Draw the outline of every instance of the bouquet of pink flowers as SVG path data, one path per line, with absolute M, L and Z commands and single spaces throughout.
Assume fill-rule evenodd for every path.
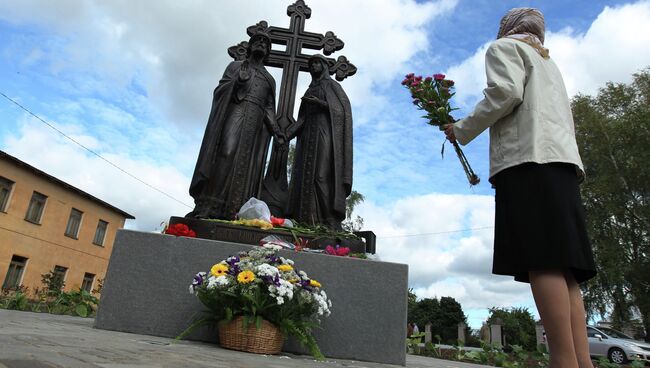
M 412 73 L 406 75 L 401 84 L 405 86 L 410 92 L 413 99 L 413 104 L 421 110 L 428 112 L 424 117 L 429 125 L 438 126 L 440 130 L 444 130 L 445 124 L 452 124 L 456 121 L 451 115 L 452 110 L 453 111 L 458 109 L 451 107 L 450 101 L 453 96 L 454 81 L 446 78 L 445 74 L 435 74 L 431 77 L 422 78 L 422 76 L 416 76 Z M 475 185 L 479 183 L 480 179 L 473 171 L 460 147 L 457 142 L 452 142 L 454 148 L 461 162 L 470 184 Z M 444 142 L 442 151 L 444 154 Z

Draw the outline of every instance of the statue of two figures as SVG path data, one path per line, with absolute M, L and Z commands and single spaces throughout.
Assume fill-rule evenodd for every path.
M 190 187 L 190 195 L 195 199 L 195 209 L 185 217 L 223 219 L 232 220 L 243 204 L 252 197 L 282 198 L 283 204 L 271 206 L 274 216 L 291 218 L 309 225 L 324 225 L 333 230 L 340 230 L 346 214 L 346 199 L 352 188 L 352 118 L 349 100 L 340 85 L 331 78 L 327 59 L 319 55 L 311 56 L 308 63 L 312 80 L 301 102 L 297 121 L 283 131 L 276 120 L 275 105 L 275 82 L 264 66 L 264 61 L 271 51 L 271 40 L 267 35 L 260 33 L 252 36 L 249 41 L 246 60 L 230 62 L 214 92 L 212 107 Z M 274 184 L 272 174 L 286 173 L 286 157 L 289 141 L 297 138 L 289 188 Z M 266 179 L 264 175 L 271 138 L 273 136 L 275 149 L 270 161 Z

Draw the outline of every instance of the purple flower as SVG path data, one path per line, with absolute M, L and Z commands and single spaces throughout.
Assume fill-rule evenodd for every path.
M 269 261 L 271 263 L 279 263 L 280 261 L 280 259 L 274 254 L 269 254 L 271 255 L 267 255 L 266 257 Z
M 203 283 L 207 274 L 204 272 L 198 272 L 194 277 L 191 285 L 192 289 L 192 290 L 196 290 L 196 288 L 201 286 Z

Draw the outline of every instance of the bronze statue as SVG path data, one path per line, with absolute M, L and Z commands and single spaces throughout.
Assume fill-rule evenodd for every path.
M 257 33 L 252 35 L 247 47 L 247 55 L 245 60 L 231 62 L 226 69 L 218 85 L 214 90 L 212 106 L 190 187 L 190 195 L 195 199 L 195 209 L 185 217 L 204 218 L 233 219 L 240 208 L 250 197 L 259 197 L 270 140 L 272 135 L 279 144 L 283 144 L 286 140 L 277 123 L 275 113 L 275 82 L 264 66 L 264 62 L 271 50 L 271 39 L 265 33 Z
M 296 149 L 292 170 L 287 217 L 312 225 L 321 224 L 335 230 L 341 230 L 341 223 L 346 217 L 346 198 L 350 194 L 352 185 L 352 122 L 351 107 L 346 94 L 338 83 L 330 78 L 329 67 L 326 57 L 315 55 L 310 58 L 308 63 L 312 81 L 301 101 L 297 122 L 288 128 L 287 135 L 290 139 L 297 137 Z

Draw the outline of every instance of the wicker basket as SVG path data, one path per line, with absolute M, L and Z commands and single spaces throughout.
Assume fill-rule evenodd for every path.
M 221 346 L 228 349 L 243 351 L 262 354 L 276 354 L 280 353 L 284 340 L 282 335 L 277 327 L 264 319 L 259 329 L 256 328 L 255 323 L 251 323 L 246 330 L 243 325 L 243 316 L 238 316 L 229 322 L 221 321 L 218 326 L 219 340 Z

